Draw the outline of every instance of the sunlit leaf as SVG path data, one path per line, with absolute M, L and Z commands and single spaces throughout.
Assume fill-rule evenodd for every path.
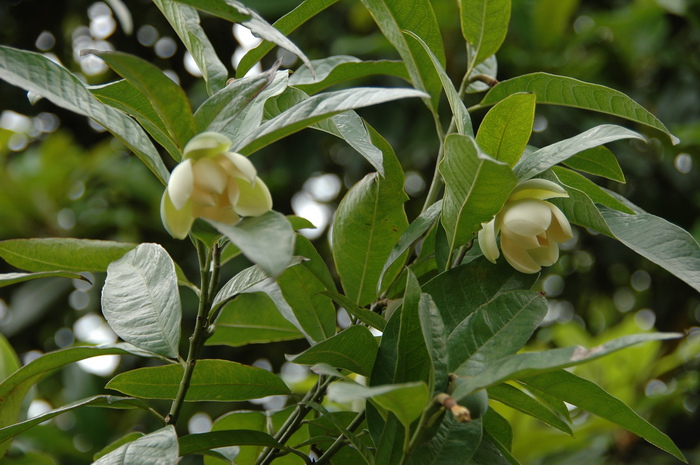
M 3 287 L 35 279 L 55 277 L 59 277 L 71 279 L 77 279 L 89 282 L 87 278 L 79 274 L 69 272 L 53 271 L 47 272 L 25 273 L 0 273 L 0 287 Z
M 473 56 L 470 63 L 472 67 L 497 52 L 500 48 L 506 36 L 510 19 L 511 5 L 511 0 L 460 0 L 461 24 L 463 36 L 473 47 Z
M 506 163 L 512 167 L 517 163 L 524 151 L 531 134 L 534 121 L 536 98 L 534 94 L 518 93 L 509 96 L 490 109 L 480 124 L 476 140 L 481 149 L 495 159 Z
M 573 437 L 573 433 L 570 423 L 563 420 L 554 412 L 534 398 L 517 388 L 509 384 L 500 384 L 488 388 L 489 399 L 497 401 L 507 406 L 538 419 L 551 426 L 558 429 Z
M 584 176 L 571 170 L 561 167 L 556 166 L 551 169 L 558 179 L 566 187 L 573 187 L 583 192 L 590 197 L 593 202 L 606 206 L 610 208 L 630 214 L 635 214 L 631 209 Z
M 345 369 L 365 376 L 369 376 L 375 361 L 378 346 L 375 338 L 365 326 L 351 326 L 338 334 L 315 345 L 301 353 L 288 359 L 296 364 L 313 365 L 320 363 L 325 363 L 337 368 Z
M 624 175 L 615 156 L 610 150 L 603 146 L 588 149 L 569 158 L 563 163 L 570 168 L 610 179 L 619 182 L 624 183 L 625 179 Z
M 132 442 L 125 444 L 117 449 L 95 461 L 92 465 L 174 465 L 177 463 L 179 454 L 177 436 L 174 426 L 170 425 L 159 430 L 141 437 Z

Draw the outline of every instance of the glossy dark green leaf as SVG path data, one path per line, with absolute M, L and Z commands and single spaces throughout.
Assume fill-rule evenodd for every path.
M 521 465 L 514 456 L 487 431 L 484 431 L 483 437 L 478 449 L 473 456 L 471 464 L 476 465 Z
M 151 433 L 143 436 L 131 442 L 125 444 L 94 462 L 93 465 L 174 465 L 177 463 L 179 454 L 177 436 L 174 426 L 170 425 Z
M 481 62 L 498 51 L 506 36 L 510 19 L 511 5 L 511 0 L 460 0 L 461 24 L 463 36 L 473 47 L 473 55 L 470 59 L 470 68 Z
M 418 447 L 409 459 L 409 465 L 441 465 L 445 464 L 456 465 L 466 465 L 471 463 L 471 459 L 480 444 L 483 431 L 482 419 L 478 419 L 467 423 L 459 423 L 450 415 L 445 415 L 435 436 L 428 442 Z
M 203 433 L 186 435 L 179 438 L 179 452 L 181 456 L 195 454 L 200 454 L 210 449 L 232 446 L 242 446 L 249 445 L 271 447 L 286 449 L 286 447 L 281 444 L 268 434 L 260 431 L 252 430 L 239 429 L 237 430 L 222 430 Z
M 476 141 L 481 149 L 493 158 L 508 164 L 511 168 L 517 163 L 524 151 L 531 134 L 534 121 L 536 98 L 535 94 L 517 93 L 507 97 L 491 108 L 482 120 L 476 137 Z
M 610 150 L 603 146 L 588 149 L 569 158 L 563 163 L 570 168 L 606 178 L 623 183 L 625 182 L 625 178 L 621 168 L 614 154 Z
M 347 311 L 348 314 L 367 325 L 383 331 L 387 323 L 385 319 L 378 314 L 364 308 L 358 306 L 350 299 L 346 296 L 338 293 L 329 291 L 323 293 Z
M 70 279 L 78 279 L 90 282 L 88 279 L 81 275 L 76 273 L 57 271 L 51 271 L 47 272 L 23 273 L 0 273 L 0 287 L 3 287 L 35 279 L 56 277 L 60 277 Z
M 102 292 L 102 311 L 110 326 L 120 338 L 140 348 L 168 357 L 175 358 L 179 353 L 180 326 L 182 313 L 175 269 L 172 259 L 162 247 L 156 244 L 142 244 L 109 265 L 106 279 Z
M 375 338 L 365 326 L 351 326 L 338 334 L 313 346 L 301 353 L 288 359 L 294 363 L 306 365 L 314 365 L 318 363 L 324 363 L 340 369 L 345 369 L 364 376 L 369 376 L 375 361 L 378 348 Z
M 567 106 L 589 110 L 616 116 L 654 128 L 666 133 L 674 144 L 679 142 L 657 118 L 629 97 L 620 92 L 601 85 L 593 84 L 567 77 L 538 72 L 521 76 L 501 82 L 487 93 L 480 105 L 485 106 L 494 104 L 511 94 L 519 92 L 532 92 L 536 94 L 538 104 L 550 104 Z
M 554 412 L 534 398 L 515 387 L 509 384 L 500 384 L 488 388 L 489 398 L 538 419 L 551 426 L 558 429 L 573 437 L 573 433 L 570 423 L 563 420 Z
M 447 344 L 447 336 L 445 332 L 444 322 L 440 313 L 429 294 L 422 293 L 420 298 L 419 305 L 419 317 L 425 345 L 432 365 L 430 386 L 433 393 L 445 392 L 449 381 L 449 355 Z
M 276 375 L 266 370 L 229 361 L 216 359 L 212 360 L 204 359 L 197 362 L 185 401 L 222 401 L 231 402 L 255 399 L 272 395 L 282 395 L 289 394 L 289 390 L 283 381 Z M 175 399 L 184 371 L 182 365 L 175 364 L 164 366 L 141 368 L 119 374 L 110 380 L 106 387 L 135 397 L 154 399 Z
M 488 433 L 508 450 L 511 450 L 513 438 L 513 431 L 512 427 L 506 418 L 505 418 L 492 408 L 489 408 L 483 417 L 484 428 Z M 490 389 L 488 394 L 491 399 Z
M 112 51 L 89 50 L 90 53 L 102 58 L 112 69 L 132 84 L 146 96 L 161 119 L 171 137 L 181 149 L 195 135 L 196 131 L 191 108 L 187 97 L 183 89 L 154 65 L 136 56 L 120 52 Z
M 538 389 L 608 420 L 636 434 L 682 461 L 688 463 L 681 452 L 671 439 L 633 411 L 624 403 L 601 388 L 597 384 L 579 377 L 574 374 L 564 370 L 561 370 L 521 379 L 527 386 Z

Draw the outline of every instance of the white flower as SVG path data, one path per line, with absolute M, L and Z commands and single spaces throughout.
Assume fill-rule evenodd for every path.
M 567 192 L 556 183 L 542 179 L 529 179 L 516 186 L 500 212 L 489 223 L 483 223 L 478 235 L 478 242 L 485 257 L 494 263 L 499 256 L 497 237 L 500 231 L 500 247 L 507 262 L 517 270 L 524 273 L 536 273 L 544 266 L 549 266 L 557 261 L 559 254 L 558 244 L 573 238 L 570 224 L 563 212 L 545 199 L 557 197 L 568 197 Z
M 227 137 L 217 133 L 207 132 L 193 137 L 185 146 L 182 161 L 172 172 L 161 201 L 161 218 L 166 229 L 174 238 L 185 239 L 195 219 L 202 218 L 233 225 L 243 216 L 258 216 L 272 209 L 272 201 L 270 193 L 264 182 L 257 177 L 255 168 L 246 157 L 237 153 L 227 151 L 231 144 Z

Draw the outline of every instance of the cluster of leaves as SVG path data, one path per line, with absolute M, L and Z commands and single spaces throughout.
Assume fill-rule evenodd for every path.
M 89 407 L 140 409 L 163 425 L 159 430 L 124 436 L 94 457 L 97 464 L 175 463 L 181 455 L 204 454 L 206 463 L 232 463 L 225 446 L 242 446 L 235 463 L 308 463 L 311 448 L 322 463 L 415 464 L 512 464 L 512 428 L 504 418 L 484 404 L 489 397 L 571 435 L 568 402 L 623 427 L 682 460 L 683 455 L 670 439 L 617 399 L 593 383 L 564 370 L 637 343 L 679 337 L 675 334 L 630 334 L 590 349 L 579 346 L 519 353 L 546 316 L 547 299 L 530 289 L 537 277 L 519 274 L 505 263 L 490 264 L 472 244 L 475 233 L 499 212 L 516 183 L 538 176 L 564 185 L 570 197 L 553 201 L 574 224 L 611 236 L 700 291 L 700 248 L 688 233 L 591 182 L 582 172 L 621 182 L 624 178 L 614 155 L 603 144 L 645 137 L 629 129 L 607 123 L 543 148 L 528 146 L 537 104 L 580 108 L 625 119 L 674 138 L 657 118 L 621 92 L 566 77 L 535 72 L 496 84 L 496 54 L 505 37 L 510 17 L 510 1 L 460 0 L 459 18 L 469 57 L 460 87 L 449 79 L 441 35 L 430 1 L 361 1 L 401 60 L 366 61 L 342 55 L 311 61 L 285 36 L 336 2 L 307 0 L 272 26 L 252 10 L 233 0 L 156 0 L 157 4 L 201 69 L 210 97 L 193 112 L 187 94 L 153 65 L 133 55 L 111 51 L 87 50 L 101 58 L 124 79 L 92 88 L 64 68 L 41 55 L 0 46 L 0 78 L 100 123 L 139 157 L 164 186 L 170 175 L 153 139 L 177 163 L 185 144 L 196 134 L 211 130 L 228 136 L 237 152 L 248 155 L 302 129 L 314 128 L 344 140 L 376 169 L 352 187 L 336 210 L 332 233 L 333 271 L 310 242 L 294 231 L 309 226 L 307 221 L 272 212 L 231 225 L 196 223 L 190 236 L 199 257 L 200 283 L 191 283 L 163 247 L 150 243 L 137 244 L 79 239 L 20 239 L 0 242 L 0 256 L 22 272 L 0 275 L 2 286 L 49 276 L 80 278 L 79 272 L 107 272 L 101 304 L 105 319 L 125 343 L 96 347 L 71 347 L 46 354 L 20 368 L 10 346 L 2 346 L 6 378 L 0 385 L 0 452 L 8 452 L 11 438 L 63 412 Z M 275 414 L 235 410 L 215 421 L 213 432 L 178 436 L 175 428 L 184 402 L 235 402 L 292 393 L 275 373 L 227 360 L 201 358 L 205 344 L 236 346 L 302 338 L 310 347 L 289 360 L 312 367 L 317 383 L 296 403 Z M 404 171 L 390 144 L 353 110 L 404 98 L 421 98 L 434 120 L 439 143 L 435 173 L 422 213 L 410 223 L 405 212 Z M 83 399 L 19 423 L 23 397 L 49 372 L 77 361 L 103 354 L 128 354 L 155 359 L 156 365 L 116 374 L 105 387 L 127 396 L 101 395 Z M 232 82 L 200 25 L 198 10 L 247 27 L 266 41 L 243 59 Z M 298 55 L 304 63 L 294 74 L 275 68 L 247 78 L 247 70 L 276 45 Z M 193 291 L 200 302 L 186 357 L 180 354 L 182 309 L 179 286 Z M 324 89 L 377 73 L 397 77 L 411 85 L 403 88 L 350 87 L 329 92 Z M 240 253 L 254 264 L 219 286 L 219 271 L 229 260 Z M 446 393 L 472 411 L 469 423 L 457 422 L 439 395 Z M 336 325 L 337 306 L 351 315 L 351 326 L 341 331 Z M 148 399 L 172 400 L 168 414 L 157 412 Z M 489 108 L 475 133 L 469 114 Z M 474 108 L 464 106 L 465 94 L 485 94 Z M 444 92 L 451 122 L 444 126 L 440 103 Z M 365 401 L 365 408 L 350 409 L 355 400 Z

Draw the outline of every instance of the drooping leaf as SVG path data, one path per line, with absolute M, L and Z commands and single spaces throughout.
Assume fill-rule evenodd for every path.
M 473 47 L 473 55 L 470 59 L 470 67 L 473 67 L 499 50 L 506 36 L 510 20 L 511 6 L 511 0 L 459 0 L 461 25 L 463 36 Z
M 157 244 L 141 244 L 118 260 L 109 265 L 102 293 L 102 311 L 110 326 L 122 339 L 140 348 L 168 357 L 175 358 L 179 351 L 181 308 L 174 263 L 165 250 Z
M 319 94 L 309 97 L 254 129 L 240 145 L 239 153 L 248 154 L 252 153 L 284 137 L 294 133 L 313 124 L 345 111 L 374 105 L 404 98 L 422 97 L 426 94 L 414 89 L 404 88 L 386 88 L 359 87 Z
M 688 463 L 682 453 L 671 439 L 633 411 L 626 404 L 610 394 L 594 383 L 579 377 L 565 370 L 559 370 L 521 379 L 527 386 L 540 390 L 548 394 L 579 407 L 616 424 L 636 434 L 682 461 Z
M 520 180 L 526 180 L 567 159 L 574 155 L 594 147 L 618 140 L 631 138 L 645 140 L 643 136 L 631 130 L 615 125 L 600 125 L 571 138 L 553 144 L 533 152 L 526 152 L 515 167 L 514 171 Z
M 219 59 L 212 44 L 200 24 L 199 16 L 196 10 L 172 0 L 155 0 L 155 4 L 161 11 L 176 32 L 178 36 L 192 56 L 206 82 L 209 95 L 213 94 L 224 87 L 228 74 L 226 68 Z
M 523 153 L 531 134 L 534 121 L 536 98 L 534 94 L 519 93 L 510 95 L 490 109 L 480 124 L 476 139 L 479 147 L 493 158 L 514 167 Z
M 603 146 L 588 149 L 569 158 L 562 163 L 570 168 L 606 178 L 623 183 L 625 182 L 625 178 L 621 168 L 614 154 L 610 150 Z
M 369 376 L 375 361 L 378 347 L 375 338 L 367 328 L 362 326 L 351 326 L 338 334 L 315 345 L 301 353 L 288 359 L 296 364 L 311 365 L 319 363 L 325 363 L 337 368 L 345 369 L 365 376 Z
M 439 169 L 445 181 L 445 192 L 441 220 L 447 234 L 447 239 L 451 250 L 470 241 L 474 233 L 481 229 L 481 224 L 490 221 L 503 205 L 517 181 L 509 166 L 482 153 L 472 137 L 457 135 L 449 135 L 445 143 L 445 156 L 440 164 Z
M 100 102 L 92 96 L 84 83 L 62 66 L 37 53 L 0 46 L 0 78 L 12 84 L 46 98 L 58 106 L 79 114 L 91 118 L 104 127 L 135 153 L 163 184 L 167 184 L 169 173 L 155 148 L 139 125 L 128 116 Z
M 495 439 L 508 450 L 512 450 L 513 430 L 508 420 L 501 415 L 493 408 L 489 408 L 483 417 L 484 429 L 488 432 L 491 437 Z M 489 390 L 489 399 L 491 398 L 490 389 Z
M 204 359 L 197 361 L 186 397 L 184 401 L 220 401 L 233 402 L 259 398 L 271 395 L 282 395 L 289 394 L 289 390 L 283 381 L 276 375 L 266 370 L 229 361 L 217 359 Z M 119 374 L 110 380 L 105 387 L 136 397 L 154 399 L 175 399 L 184 371 L 180 364 L 141 368 Z
M 4 287 L 26 281 L 43 278 L 58 277 L 83 280 L 89 282 L 88 278 L 76 273 L 56 271 L 50 271 L 48 272 L 22 273 L 0 273 L 0 287 Z
M 196 131 L 191 108 L 187 96 L 181 87 L 168 77 L 156 66 L 138 57 L 121 52 L 111 51 L 89 50 L 88 52 L 101 58 L 116 72 L 132 84 L 146 96 L 168 131 L 169 135 L 176 143 L 180 149 L 195 135 Z
M 480 105 L 485 106 L 492 105 L 500 101 L 509 95 L 519 92 L 535 92 L 538 104 L 550 104 L 567 106 L 589 110 L 616 116 L 654 128 L 666 133 L 674 144 L 678 143 L 678 139 L 670 133 L 666 127 L 653 115 L 629 97 L 620 92 L 601 85 L 593 84 L 567 77 L 538 72 L 521 76 L 501 82 L 487 93 Z
M 373 75 L 387 75 L 400 78 L 408 82 L 409 78 L 404 63 L 400 61 L 390 60 L 363 61 L 353 56 L 339 55 L 317 60 L 312 60 L 313 72 L 308 68 L 304 66 L 294 72 L 290 79 L 289 84 L 311 95 L 315 94 L 333 85 Z
M 124 445 L 95 461 L 92 465 L 174 465 L 177 463 L 179 454 L 177 436 L 174 426 L 168 425 L 161 429 L 141 437 Z
M 384 155 L 383 163 L 386 175 L 381 178 L 375 173 L 369 175 L 353 186 L 340 203 L 334 217 L 334 224 L 332 233 L 333 255 L 345 294 L 357 304 L 362 306 L 376 300 L 377 289 L 382 287 L 379 282 L 384 262 L 408 224 L 402 204 L 408 199 L 403 189 L 404 179 L 403 171 L 391 147 L 373 129 L 369 128 L 373 144 L 381 149 Z M 400 272 L 397 266 L 384 273 L 384 280 L 388 283 Z
M 288 267 L 292 260 L 294 248 L 295 234 L 289 222 L 284 215 L 274 211 L 270 211 L 260 216 L 245 218 L 235 225 L 229 225 L 211 221 L 213 225 L 236 245 L 249 260 L 258 265 L 271 277 L 275 277 L 279 275 Z
M 570 423 L 563 420 L 554 412 L 534 398 L 514 386 L 505 383 L 493 386 L 488 389 L 489 399 L 497 401 L 505 405 L 538 419 L 551 426 L 573 437 L 573 433 Z

